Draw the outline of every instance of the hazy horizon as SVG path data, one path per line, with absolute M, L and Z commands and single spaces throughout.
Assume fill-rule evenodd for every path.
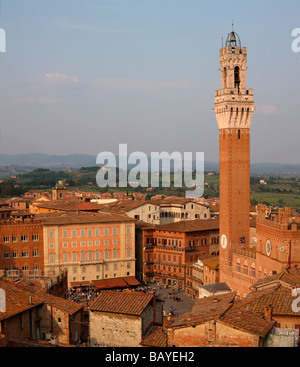
M 85 154 L 95 156 L 107 150 L 117 155 L 119 144 L 128 144 L 128 153 L 140 151 L 148 155 L 152 152 L 204 152 L 206 161 L 219 162 L 219 139 L 217 122 L 213 112 L 215 90 L 220 89 L 219 50 L 231 29 L 234 18 L 234 29 L 239 35 L 243 46 L 248 48 L 247 88 L 254 88 L 255 111 L 251 129 L 251 163 L 300 164 L 298 94 L 300 54 L 292 51 L 292 30 L 299 27 L 300 1 L 254 1 L 247 3 L 235 0 L 209 3 L 196 0 L 108 0 L 62 0 L 58 2 L 31 0 L 1 0 L 0 27 L 6 31 L 6 53 L 0 53 L 1 133 L 0 154 L 25 154 L 33 152 L 51 155 Z

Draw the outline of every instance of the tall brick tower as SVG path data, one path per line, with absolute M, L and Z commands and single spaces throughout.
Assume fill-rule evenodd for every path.
M 250 127 L 253 114 L 255 109 L 254 104 L 253 89 L 246 89 L 247 47 L 241 47 L 240 37 L 233 31 L 228 36 L 225 46 L 219 52 L 221 71 L 222 89 L 215 92 L 215 112 L 219 128 L 220 202 L 220 282 L 226 282 L 234 291 L 232 271 L 232 249 L 249 244 L 250 228 Z

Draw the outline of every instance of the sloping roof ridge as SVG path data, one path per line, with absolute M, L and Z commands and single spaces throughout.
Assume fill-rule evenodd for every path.
M 251 303 L 255 302 L 256 301 L 273 293 L 278 290 L 281 286 L 279 283 L 276 287 L 271 290 L 267 292 L 267 291 L 262 294 L 261 294 L 256 297 L 255 297 L 243 302 L 244 301 L 242 301 L 234 306 L 234 308 L 239 308 Z

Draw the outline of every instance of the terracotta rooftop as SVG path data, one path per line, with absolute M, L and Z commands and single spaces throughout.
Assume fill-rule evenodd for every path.
M 106 279 L 92 280 L 91 283 L 98 289 L 103 289 L 122 288 L 128 288 L 132 286 L 136 286 L 141 284 L 140 283 L 135 277 L 131 276 L 132 277 L 122 277 Z
M 81 304 L 64 299 L 63 298 L 54 296 L 45 292 L 40 285 L 34 283 L 23 279 L 19 279 L 13 282 L 13 284 L 15 287 L 28 293 L 39 298 L 42 302 L 52 306 L 62 311 L 67 314 L 71 315 L 84 308 Z
M 96 311 L 112 313 L 117 313 L 131 315 L 139 316 L 153 299 L 153 294 L 135 293 L 118 292 L 102 291 L 98 297 L 94 300 L 90 306 L 90 311 Z
M 41 214 L 37 214 L 35 217 L 43 222 L 44 225 L 60 225 L 71 224 L 92 223 L 97 223 L 120 222 L 134 222 L 135 220 L 129 217 L 115 214 L 103 213 L 84 213 L 81 212 L 77 213 L 57 213 Z
M 11 317 L 17 314 L 25 311 L 38 305 L 42 305 L 44 303 L 41 298 L 17 287 L 8 280 L 0 279 L 0 288 L 5 291 L 5 297 L 6 303 L 5 301 L 6 308 L 5 312 L 0 312 L 0 321 Z
M 217 318 L 231 307 L 233 303 L 236 293 L 227 293 L 229 294 L 220 295 L 196 300 L 196 301 L 191 312 L 187 313 L 180 317 L 175 322 L 170 325 L 170 327 L 183 327 L 195 325 L 204 323 L 207 321 Z
M 143 338 L 141 345 L 147 347 L 151 347 L 162 348 L 167 347 L 167 333 L 165 329 L 161 326 L 156 325 L 152 325 L 147 332 Z
M 216 270 L 219 269 L 219 256 L 213 256 L 215 257 L 204 258 L 206 259 L 201 259 L 202 264 Z
M 39 208 L 49 209 L 51 210 L 72 211 L 98 211 L 101 207 L 100 205 L 94 202 L 89 202 L 83 201 L 80 199 L 70 198 L 66 200 L 58 200 L 44 201 L 39 203 L 37 202 L 36 201 L 34 205 Z
M 271 306 L 273 315 L 288 316 L 296 316 L 300 317 L 300 314 L 293 312 L 292 304 L 295 299 L 292 295 L 292 291 L 289 289 L 281 285 L 279 285 L 272 288 L 266 289 L 259 291 L 250 293 L 245 299 L 237 304 L 237 308 L 242 309 L 253 312 L 263 315 L 265 307 Z
M 267 320 L 256 314 L 242 309 L 231 307 L 220 317 L 218 321 L 225 324 L 240 330 L 245 331 L 254 335 L 257 335 L 264 338 L 274 326 L 276 322 Z
M 155 229 L 160 231 L 177 232 L 195 232 L 209 230 L 215 230 L 219 229 L 219 220 L 215 219 L 195 219 L 197 220 L 188 221 L 184 221 L 167 224 L 163 225 L 159 225 L 155 226 Z
M 296 288 L 300 288 L 300 269 L 296 268 L 292 268 L 292 269 L 282 271 L 282 272 L 262 279 L 258 281 L 252 285 L 251 289 L 256 289 L 256 290 L 270 286 L 277 285 L 281 284 L 292 289 Z
M 230 293 L 226 294 L 197 300 L 191 312 L 184 315 L 168 327 L 175 328 L 179 328 L 202 324 L 211 320 L 216 320 L 231 327 L 263 337 L 265 337 L 274 325 L 276 321 L 269 321 L 262 318 L 262 316 L 244 309 L 234 307 L 235 303 L 234 304 L 235 293 Z

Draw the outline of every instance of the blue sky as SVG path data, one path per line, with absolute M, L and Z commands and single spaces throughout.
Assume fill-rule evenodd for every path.
M 256 109 L 251 129 L 251 159 L 253 163 L 264 162 L 300 163 L 299 83 L 300 75 L 300 54 L 292 51 L 292 30 L 300 27 L 300 4 L 298 0 L 278 1 L 252 1 L 144 0 L 2 0 L 0 27 L 6 31 L 7 45 L 6 53 L 0 53 L 0 89 L 1 129 L 0 152 L 10 154 L 34 152 L 53 154 L 81 153 L 95 155 L 104 151 L 118 152 L 119 144 L 128 144 L 128 152 L 141 151 L 149 155 L 150 151 L 204 152 L 206 161 L 218 161 L 218 127 L 213 111 L 214 91 L 221 86 L 218 53 L 223 40 L 231 30 L 232 20 L 244 46 L 248 47 L 248 62 L 247 85 L 254 89 Z

